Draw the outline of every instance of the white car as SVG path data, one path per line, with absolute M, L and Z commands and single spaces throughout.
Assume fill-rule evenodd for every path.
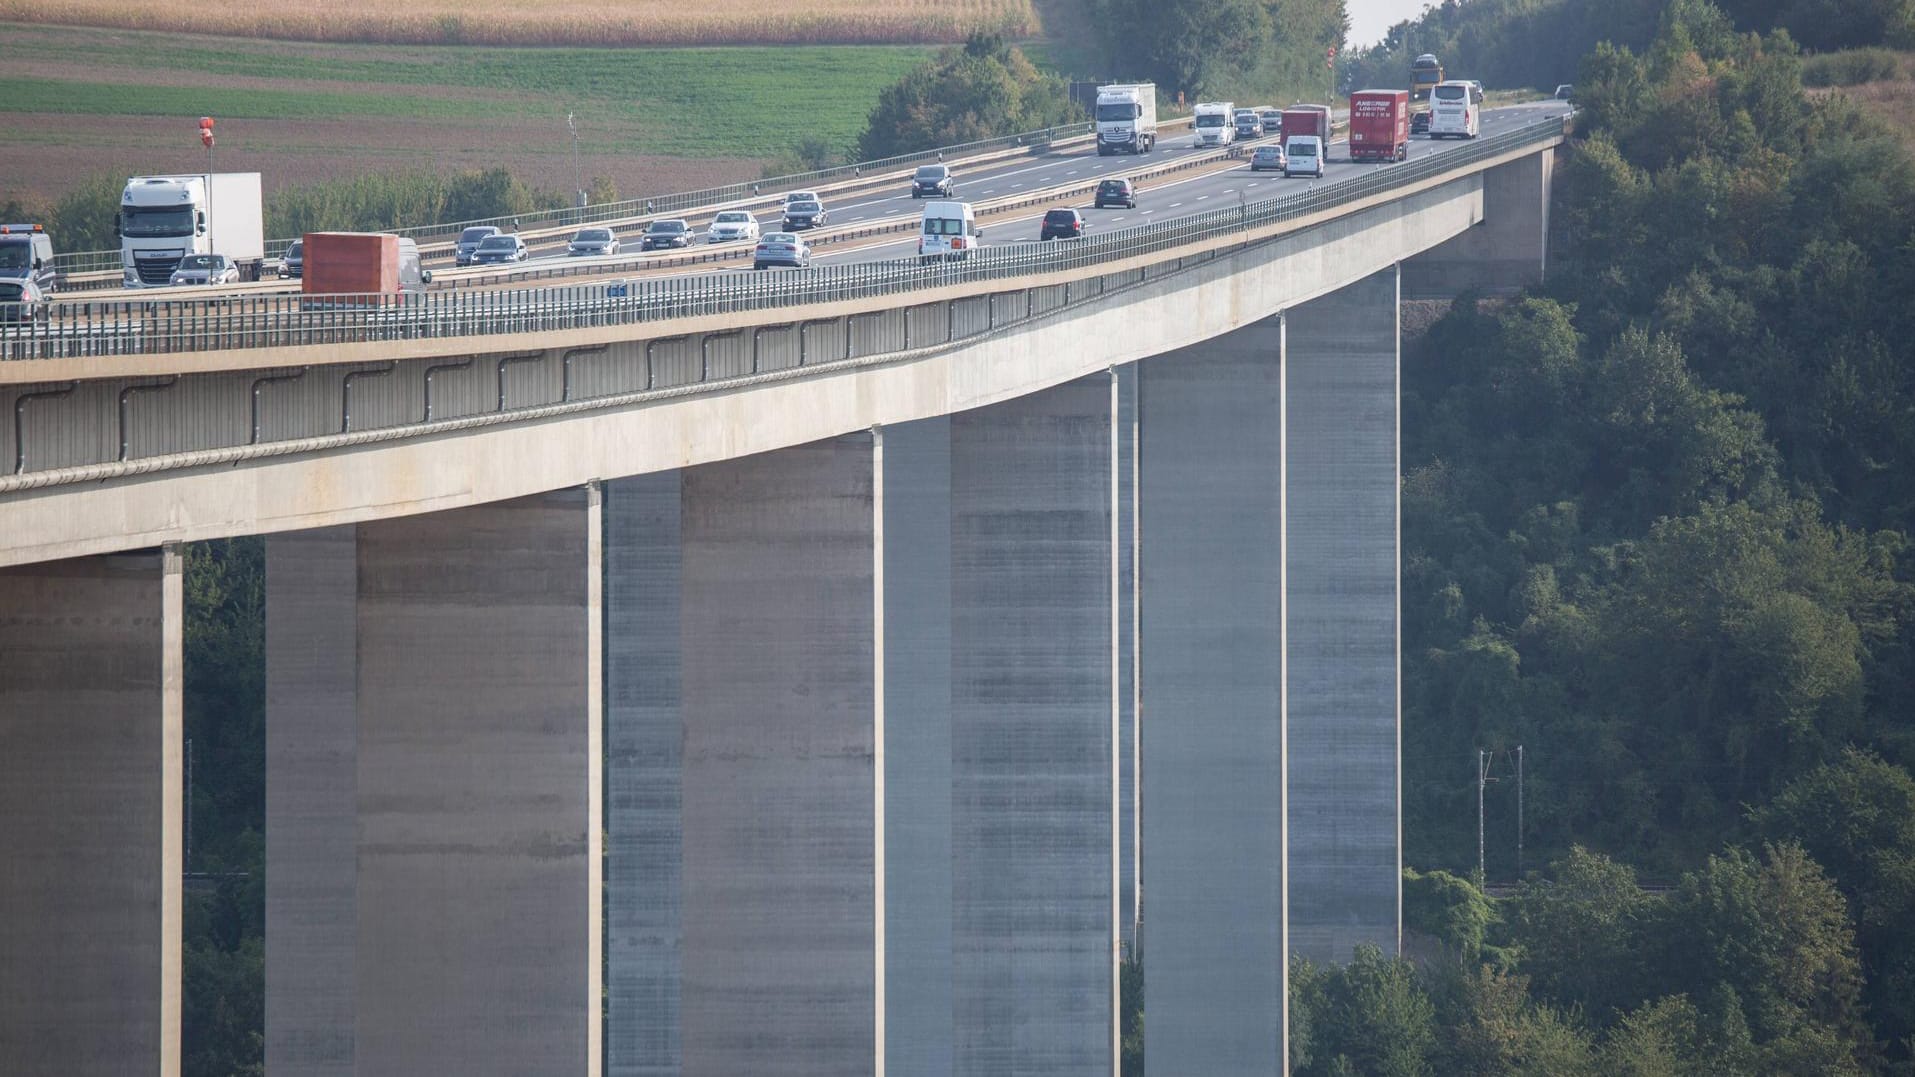
M 214 285 L 238 282 L 240 278 L 238 266 L 223 254 L 197 254 L 185 256 L 169 280 L 171 285 Z
M 707 243 L 745 241 L 756 241 L 760 233 L 760 227 L 754 215 L 746 211 L 721 211 L 713 219 L 707 233 Z

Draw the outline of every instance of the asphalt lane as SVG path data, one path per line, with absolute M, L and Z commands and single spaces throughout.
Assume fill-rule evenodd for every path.
M 1185 176 L 1172 175 L 1140 187 L 1138 209 L 1095 209 L 1089 200 L 1068 203 L 1084 213 L 1092 233 L 1207 211 L 1237 201 L 1256 202 L 1325 184 L 1341 182 L 1391 164 L 1349 161 L 1347 140 L 1333 141 L 1323 178 L 1283 177 L 1281 173 L 1251 171 L 1247 161 L 1234 168 Z M 1037 241 L 1043 209 L 988 216 L 982 224 L 986 246 Z M 821 248 L 814 253 L 814 261 L 852 262 L 914 257 L 917 237 L 906 233 L 892 240 L 845 249 Z M 1488 136 L 1568 110 L 1564 102 L 1546 101 L 1486 110 L 1478 137 Z M 1471 145 L 1468 140 L 1435 140 L 1416 135 L 1410 142 L 1409 161 Z M 1100 175 L 1122 175 L 1151 158 L 1096 158 L 1092 160 L 1117 166 L 1101 171 Z M 960 198 L 990 198 L 982 193 L 960 192 Z M 1076 177 L 1053 179 L 1051 185 Z

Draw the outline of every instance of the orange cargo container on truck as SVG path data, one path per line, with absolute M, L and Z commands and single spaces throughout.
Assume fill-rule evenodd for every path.
M 387 233 L 318 232 L 304 235 L 302 292 L 307 295 L 337 296 L 339 302 L 352 302 L 346 296 L 391 296 L 422 291 L 432 275 L 421 268 L 416 241 Z
M 1291 106 L 1283 109 L 1280 130 L 1285 139 L 1298 135 L 1313 135 L 1320 138 L 1327 147 L 1331 136 L 1331 115 L 1328 106 L 1304 104 Z
M 1407 158 L 1409 138 L 1409 92 L 1401 89 L 1358 90 L 1351 95 L 1349 148 L 1352 161 L 1400 161 Z

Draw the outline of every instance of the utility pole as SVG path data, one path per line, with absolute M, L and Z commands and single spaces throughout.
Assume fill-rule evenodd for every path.
M 1485 789 L 1489 780 L 1488 776 L 1489 754 L 1479 748 L 1477 753 L 1478 833 L 1478 881 L 1486 885 L 1487 881 L 1485 861 Z
M 1523 759 L 1523 746 L 1519 744 L 1516 749 L 1517 813 L 1516 858 L 1516 875 L 1519 882 L 1523 879 L 1524 802 Z
M 185 780 L 184 799 L 184 845 L 182 861 L 182 871 L 190 871 L 193 827 L 192 826 L 192 785 L 193 763 L 193 738 L 185 738 L 185 759 L 184 776 Z
M 572 139 L 574 161 L 576 204 L 581 209 L 587 205 L 587 195 L 582 183 L 582 172 L 580 163 L 579 137 L 576 127 L 574 114 L 568 111 L 567 120 Z

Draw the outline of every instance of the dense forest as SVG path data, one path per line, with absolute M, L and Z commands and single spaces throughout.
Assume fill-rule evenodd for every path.
M 1675 0 L 1634 48 L 1601 43 L 1580 63 L 1578 137 L 1558 166 L 1549 284 L 1509 301 L 1458 300 L 1405 355 L 1403 415 L 1405 843 L 1409 874 L 1407 919 L 1445 954 L 1418 966 L 1370 953 L 1347 969 L 1298 968 L 1294 984 L 1298 1073 L 1621 1073 L 1824 1074 L 1908 1072 L 1915 1047 L 1915 761 L 1906 537 L 1915 523 L 1915 374 L 1909 343 L 1915 330 L 1915 171 L 1896 139 L 1840 97 L 1807 99 L 1792 36 L 1737 31 L 1748 11 Z M 1477 866 L 1477 752 L 1502 760 L 1523 745 L 1529 871 L 1501 901 L 1461 878 Z M 1488 876 L 1515 879 L 1512 773 L 1502 766 L 1488 792 Z M 1429 22 L 1493 4 L 1448 5 Z
M 1349 56 L 1343 79 L 1350 86 L 1401 85 L 1414 55 L 1427 52 L 1438 55 L 1456 77 L 1477 78 L 1492 87 L 1534 87 L 1546 90 L 1573 77 L 1583 57 L 1600 41 L 1642 52 L 1656 39 L 1669 0 L 1445 0 L 1429 7 L 1421 17 L 1394 25 L 1381 43 Z M 1915 49 L 1915 0 L 1724 0 L 1717 6 L 1738 30 L 1768 33 L 1780 29 L 1805 48 L 1824 50 L 1877 46 Z

